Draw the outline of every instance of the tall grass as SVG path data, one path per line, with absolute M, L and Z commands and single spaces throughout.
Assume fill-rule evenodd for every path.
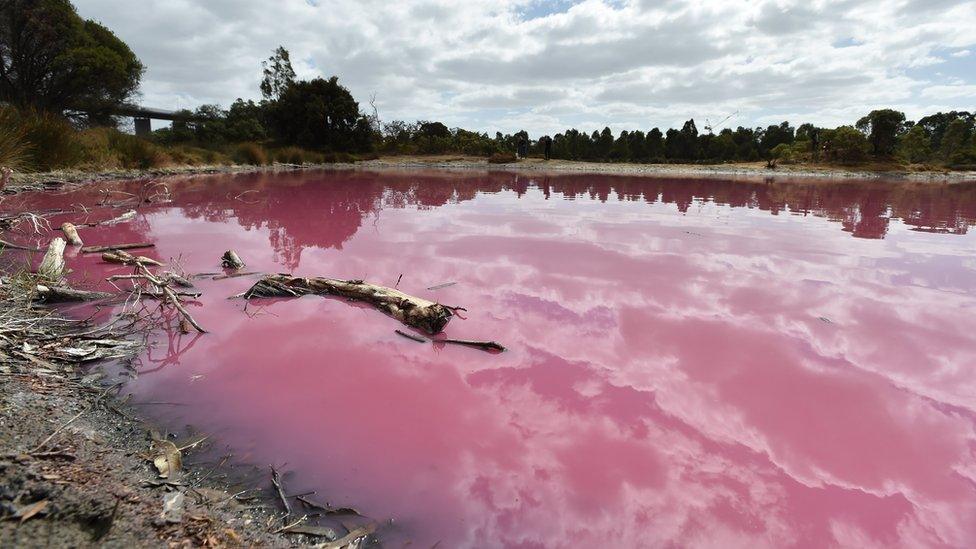
M 30 146 L 26 139 L 25 133 L 19 123 L 19 118 L 14 110 L 8 107 L 0 107 L 0 168 L 8 168 L 14 170 L 23 170 L 30 158 Z
M 248 142 L 237 145 L 234 150 L 232 156 L 235 162 L 240 164 L 261 166 L 269 163 L 268 153 L 262 146 L 256 143 Z

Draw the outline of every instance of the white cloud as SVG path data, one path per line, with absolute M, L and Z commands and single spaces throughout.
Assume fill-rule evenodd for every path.
M 912 72 L 965 56 L 976 43 L 976 4 L 965 0 L 913 1 L 819 0 L 705 1 L 586 0 L 569 6 L 565 1 L 552 6 L 535 0 L 409 1 L 392 3 L 375 0 L 283 0 L 272 4 L 256 0 L 144 0 L 136 11 L 124 0 L 75 0 L 81 15 L 102 21 L 128 42 L 149 67 L 143 85 L 143 103 L 164 107 L 190 107 L 210 101 L 227 105 L 237 97 L 257 98 L 261 63 L 279 43 L 289 48 L 301 77 L 337 74 L 362 103 L 375 91 L 382 118 L 435 119 L 477 130 L 550 132 L 574 125 L 582 129 L 673 126 L 690 117 L 716 120 L 738 111 L 729 124 L 752 125 L 789 117 L 793 122 L 848 123 L 871 109 L 889 105 L 917 118 L 933 107 L 947 109 L 971 108 L 972 93 L 963 93 L 976 79 L 953 83 L 936 74 L 922 77 Z

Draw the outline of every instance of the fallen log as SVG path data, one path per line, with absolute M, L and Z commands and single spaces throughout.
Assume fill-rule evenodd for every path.
M 140 243 L 130 243 L 114 245 L 86 246 L 80 249 L 82 253 L 99 253 L 108 251 L 127 250 L 134 249 L 151 248 L 155 246 L 155 243 L 145 242 Z
M 222 266 L 225 268 L 239 270 L 245 267 L 245 264 L 238 254 L 233 250 L 227 250 L 223 255 L 221 259 L 222 261 Z
M 79 235 L 75 225 L 69 222 L 66 222 L 61 225 L 61 229 L 64 234 L 68 244 L 75 246 L 82 246 L 83 242 Z
M 102 260 L 109 263 L 115 263 L 125 265 L 140 265 L 162 266 L 163 264 L 155 260 L 141 256 L 134 256 L 122 250 L 112 250 L 102 254 Z
M 412 296 L 391 288 L 371 284 L 358 280 L 342 280 L 326 278 L 304 278 L 285 275 L 269 275 L 257 282 L 248 290 L 239 296 L 245 299 L 268 297 L 296 297 L 310 294 L 338 296 L 371 304 L 376 308 L 408 326 L 420 329 L 429 334 L 439 333 L 448 323 L 454 314 L 451 308 L 437 303 Z
M 64 272 L 65 267 L 64 254 L 66 243 L 64 239 L 57 237 L 52 239 L 42 260 L 38 268 L 38 274 L 49 280 L 55 281 L 60 280 Z
M 112 297 L 113 294 L 103 292 L 80 290 L 67 287 L 57 286 L 49 286 L 38 284 L 36 287 L 36 299 L 49 303 L 54 303 L 97 300 Z

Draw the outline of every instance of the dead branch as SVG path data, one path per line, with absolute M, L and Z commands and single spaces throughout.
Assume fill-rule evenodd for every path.
M 112 225 L 130 221 L 136 217 L 137 212 L 134 210 L 129 210 L 117 217 L 104 221 L 97 223 L 100 225 Z
M 64 239 L 57 237 L 52 239 L 42 260 L 38 268 L 38 272 L 43 278 L 54 281 L 60 280 L 63 275 L 65 267 L 64 254 L 66 243 Z
M 66 222 L 61 225 L 61 229 L 64 234 L 68 244 L 75 246 L 82 246 L 83 242 L 79 235 L 75 225 L 69 222 Z
M 191 326 L 201 333 L 206 333 L 206 331 L 181 304 L 179 298 L 169 286 L 169 280 L 164 280 L 159 278 L 149 271 L 143 262 L 137 262 L 136 266 L 151 284 L 155 285 L 164 295 L 166 299 L 183 317 Z
M 277 493 L 285 508 L 286 512 L 286 517 L 292 515 L 292 507 L 285 495 L 281 480 L 279 473 L 275 467 L 271 465 L 272 477 L 272 483 L 277 492 Z
M 405 324 L 431 334 L 439 333 L 447 325 L 454 313 L 443 305 L 406 294 L 395 289 L 371 284 L 358 280 L 342 280 L 326 278 L 304 278 L 285 275 L 269 275 L 259 281 L 240 296 L 246 299 L 257 297 L 296 297 L 309 294 L 338 296 L 367 303 Z
M 395 333 L 405 338 L 421 343 L 426 343 L 427 341 L 425 338 L 396 329 Z
M 212 280 L 221 280 L 225 279 L 256 275 L 261 274 L 260 272 L 238 272 L 240 273 L 223 274 L 212 277 Z
M 102 253 L 102 260 L 109 263 L 115 263 L 125 265 L 143 265 L 162 266 L 163 264 L 155 260 L 141 256 L 134 256 L 122 250 L 115 250 Z
M 493 341 L 479 341 L 471 340 L 449 339 L 439 339 L 434 341 L 437 343 L 441 343 L 456 344 L 474 347 L 487 351 L 495 351 L 502 352 L 506 351 L 506 348 L 498 343 Z
M 38 284 L 36 287 L 36 299 L 50 303 L 60 302 L 89 301 L 104 299 L 112 296 L 112 294 L 103 292 L 81 290 L 58 286 L 49 286 Z
M 245 263 L 234 250 L 227 250 L 221 258 L 223 267 L 231 269 L 239 270 L 245 267 Z
M 446 283 L 440 284 L 430 287 L 426 289 L 432 291 L 437 290 L 449 287 L 458 284 L 455 282 L 448 282 Z
M 43 251 L 42 249 L 13 243 L 2 240 L 0 240 L 0 248 L 4 248 L 22 250 L 33 252 L 38 252 Z
M 80 251 L 83 253 L 99 253 L 109 251 L 113 251 L 134 249 L 151 248 L 155 246 L 155 243 L 145 242 L 140 243 L 131 243 L 112 245 L 88 246 L 83 247 Z

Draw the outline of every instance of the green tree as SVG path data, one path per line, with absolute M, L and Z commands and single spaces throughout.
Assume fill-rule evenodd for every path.
M 785 121 L 778 125 L 769 125 L 762 133 L 759 144 L 759 148 L 761 156 L 767 156 L 775 148 L 781 144 L 791 145 L 794 141 L 795 137 L 794 128 L 787 122 Z
M 283 142 L 310 148 L 322 148 L 338 151 L 362 150 L 371 137 L 366 123 L 365 128 L 359 121 L 361 117 L 358 104 L 347 89 L 338 83 L 338 77 L 334 76 L 327 80 L 320 78 L 309 81 L 294 82 L 285 89 L 278 100 L 269 105 L 269 117 L 276 135 Z
M 269 101 L 277 101 L 288 88 L 295 82 L 296 74 L 291 64 L 289 51 L 282 46 L 279 46 L 268 60 L 262 62 L 263 74 L 263 78 L 260 87 L 263 97 Z
M 661 162 L 665 157 L 665 148 L 663 135 L 659 128 L 654 128 L 647 133 L 646 142 L 646 153 L 650 161 L 655 162 Z
M 613 143 L 608 156 L 612 161 L 624 162 L 629 161 L 631 157 L 629 132 L 623 130 L 620 135 Z
M 897 137 L 904 132 L 906 119 L 904 113 L 890 109 L 882 109 L 873 111 L 856 122 L 856 128 L 868 136 L 874 155 L 890 155 L 894 153 L 897 142 Z
M 973 130 L 972 125 L 962 118 L 957 118 L 949 124 L 942 139 L 940 151 L 940 155 L 944 161 L 950 164 L 962 162 L 972 142 L 972 136 Z
M 870 150 L 870 146 L 864 134 L 851 126 L 842 126 L 828 132 L 825 140 L 825 144 L 828 154 L 831 159 L 843 162 L 851 162 L 863 159 L 866 154 Z
M 130 48 L 105 27 L 93 21 L 82 19 L 68 0 L 0 0 L 0 100 L 20 106 L 58 112 L 70 110 L 87 112 L 97 118 L 104 118 L 108 110 L 130 98 L 137 90 L 144 68 Z
M 976 118 L 976 113 L 972 113 L 964 111 L 951 111 L 947 113 L 941 112 L 921 118 L 916 125 L 924 127 L 931 137 L 931 147 L 933 151 L 937 151 L 941 149 L 942 145 L 942 140 L 950 124 L 956 120 L 962 120 L 971 126 Z
M 911 163 L 919 163 L 929 160 L 932 154 L 930 143 L 930 137 L 924 127 L 919 125 L 914 125 L 901 139 L 898 146 L 898 153 L 901 158 Z
M 225 129 L 225 138 L 231 142 L 258 141 L 266 139 L 268 135 L 263 121 L 264 113 L 261 106 L 256 104 L 252 101 L 248 101 L 238 98 L 231 106 L 226 114 Z

